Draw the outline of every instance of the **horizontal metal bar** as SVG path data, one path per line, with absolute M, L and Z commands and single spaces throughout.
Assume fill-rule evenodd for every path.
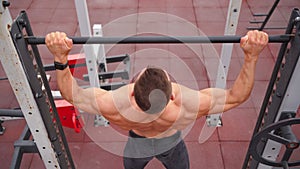
M 0 116 L 4 116 L 15 117 L 24 117 L 22 111 L 19 109 L 15 110 L 11 109 L 0 109 Z
M 193 36 L 183 37 L 185 36 L 180 37 L 162 36 L 142 36 L 120 37 L 68 37 L 73 40 L 73 44 L 131 44 L 140 43 L 145 44 L 145 43 L 149 44 L 154 43 L 239 43 L 241 38 L 241 36 L 231 36 L 227 35 L 229 36 L 207 36 L 209 37 L 201 36 Z M 269 38 L 269 42 L 273 43 L 277 43 L 288 42 L 293 35 L 270 35 Z M 45 37 L 37 37 L 29 36 L 24 38 L 27 40 L 28 44 L 45 44 Z
M 268 14 L 262 13 L 256 13 L 258 14 L 253 14 L 253 16 L 261 17 L 264 16 L 268 16 Z
M 264 30 L 268 30 L 266 29 L 273 30 L 282 29 L 286 29 L 286 27 L 282 26 L 283 27 L 277 26 L 279 27 L 264 27 Z M 248 27 L 247 30 L 258 30 L 261 28 L 259 27 Z
M 250 25 L 251 24 L 263 23 L 265 21 L 249 21 Z

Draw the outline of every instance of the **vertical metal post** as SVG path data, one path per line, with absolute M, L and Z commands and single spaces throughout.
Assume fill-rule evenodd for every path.
M 216 81 L 215 87 L 220 88 L 226 88 L 226 84 L 228 69 L 230 64 L 232 53 L 233 47 L 233 43 L 224 43 L 222 46 L 221 57 L 218 68 L 218 73 Z M 238 23 L 240 11 L 241 9 L 242 0 L 230 0 L 230 3 L 228 9 L 225 31 L 224 35 L 235 35 Z M 218 127 L 222 126 L 221 114 L 212 114 L 214 115 L 209 115 L 207 118 L 207 124 L 212 127 L 214 126 L 218 126 Z
M 87 45 L 87 44 L 83 46 L 86 60 L 86 64 L 88 72 L 88 75 L 91 87 L 95 87 L 100 88 L 100 83 L 98 73 L 99 66 L 99 62 L 97 61 L 101 61 L 102 65 L 106 68 L 105 59 L 105 55 L 103 43 L 99 48 L 99 45 Z M 80 28 L 81 36 L 87 36 L 91 37 L 92 34 L 90 26 L 90 23 L 88 11 L 86 0 L 75 0 L 75 2 L 76 10 Z M 109 123 L 104 117 L 100 115 L 96 115 L 95 118 L 95 126 L 102 125 L 107 126 Z M 93 34 L 99 34 L 96 36 L 101 36 L 102 32 L 102 28 L 99 29 L 99 27 L 95 27 L 95 33 Z M 97 54 L 101 54 L 101 57 L 97 57 Z
M 100 72 L 106 72 L 107 70 L 107 66 L 105 52 L 104 44 L 96 44 L 98 45 L 94 45 L 94 50 L 95 54 L 97 54 L 96 56 L 98 65 L 99 65 Z M 96 37 L 103 37 L 103 32 L 102 25 L 100 24 L 94 24 L 93 27 L 93 36 Z
M 4 70 L 5 71 L 10 83 L 13 90 L 19 103 L 27 123 L 30 129 L 36 144 L 44 163 L 45 167 L 50 169 L 53 168 L 53 169 L 60 168 L 59 163 L 57 159 L 56 154 L 53 149 L 50 140 L 48 139 L 48 135 L 37 104 L 34 98 L 35 97 L 31 91 L 31 89 L 26 77 L 26 75 L 23 68 L 9 31 L 12 23 L 12 19 L 8 9 L 0 5 L 0 22 L 1 20 L 0 29 L 0 51 L 1 55 L 0 59 Z M 2 0 L 1 5 L 4 1 Z

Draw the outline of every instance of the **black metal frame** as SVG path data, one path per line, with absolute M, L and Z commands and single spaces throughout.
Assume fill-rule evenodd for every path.
M 265 128 L 274 123 L 279 112 L 280 107 L 283 100 L 283 96 L 284 96 L 297 63 L 299 57 L 300 51 L 299 47 L 300 45 L 300 40 L 299 36 L 300 30 L 300 13 L 299 9 L 294 9 L 291 14 L 288 26 L 285 33 L 289 34 L 293 33 L 295 26 L 296 30 L 295 36 L 290 42 L 286 42 L 282 44 L 276 61 L 270 81 L 262 104 L 256 125 L 253 134 L 252 138 L 263 128 Z M 248 150 L 243 166 L 243 169 L 249 168 L 254 169 L 258 167 L 259 163 L 253 159 L 250 161 L 251 156 L 250 151 L 250 144 Z M 261 143 L 257 146 L 260 151 L 261 156 L 266 145 L 266 141 L 265 143 Z M 291 43 L 290 51 L 287 48 L 289 43 Z M 282 62 L 285 57 L 285 63 Z M 270 99 L 273 101 L 270 104 Z M 278 79 L 279 74 L 280 74 L 280 78 Z
M 12 24 L 11 31 L 11 36 L 13 40 L 18 53 L 29 83 L 30 85 L 40 112 L 48 134 L 49 140 L 51 141 L 53 148 L 56 153 L 60 167 L 61 168 L 75 168 L 62 127 L 54 102 L 50 87 L 44 70 L 40 55 L 38 49 L 36 45 L 29 45 L 24 38 L 24 33 L 30 36 L 33 36 L 33 33 L 26 12 L 22 11 Z M 19 162 L 22 157 L 22 150 L 27 150 L 28 145 L 22 143 L 15 146 L 16 150 L 15 151 L 14 158 L 11 165 L 17 167 Z M 42 82 L 37 78 L 40 74 Z M 42 84 L 45 88 L 46 93 L 42 89 Z M 32 52 L 29 52 L 29 47 L 30 47 Z M 30 147 L 35 147 L 30 143 Z M 37 63 L 34 66 L 34 60 Z

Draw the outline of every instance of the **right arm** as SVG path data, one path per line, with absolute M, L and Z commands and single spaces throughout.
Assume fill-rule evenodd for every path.
M 181 86 L 182 100 L 182 104 L 188 112 L 192 112 L 192 116 L 199 118 L 206 115 L 219 113 L 227 111 L 241 104 L 246 101 L 249 97 L 253 88 L 254 82 L 254 78 L 257 60 L 259 55 L 264 48 L 268 42 L 268 36 L 266 33 L 257 31 L 249 31 L 246 36 L 241 39 L 240 45 L 244 52 L 244 63 L 241 70 L 232 87 L 228 89 L 214 88 L 209 88 L 198 91 L 192 90 Z
M 259 55 L 268 43 L 268 36 L 266 33 L 254 30 L 256 31 L 249 31 L 245 37 L 241 38 L 240 45 L 244 52 L 244 63 L 241 70 L 232 87 L 226 90 L 222 89 L 214 88 L 210 88 L 199 91 L 200 102 L 206 100 L 202 103 L 200 103 L 200 107 L 203 106 L 205 111 L 199 111 L 199 116 L 224 112 L 229 110 L 241 104 L 246 101 L 249 97 L 253 88 L 254 84 L 254 80 L 257 60 Z
M 69 66 L 63 70 L 56 70 L 57 81 L 58 87 L 60 91 L 63 98 L 72 104 L 76 107 L 86 112 L 94 114 L 100 114 L 100 109 L 99 105 L 101 105 L 101 101 L 109 99 L 110 93 L 102 89 L 98 88 L 90 88 L 84 89 L 78 86 L 77 82 L 73 77 L 70 71 Z M 71 39 L 67 38 L 65 33 L 58 32 L 54 32 L 46 35 L 46 44 L 49 50 L 54 56 L 54 61 L 64 64 L 67 63 L 68 58 L 68 54 L 71 49 L 73 44 Z

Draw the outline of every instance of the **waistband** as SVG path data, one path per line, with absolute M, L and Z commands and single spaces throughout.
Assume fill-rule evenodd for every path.
M 179 142 L 183 141 L 181 137 L 181 131 L 178 131 L 174 134 L 170 136 L 161 138 L 148 138 L 139 135 L 130 130 L 129 133 L 128 141 L 124 152 L 124 156 L 134 158 L 141 158 L 154 156 L 160 154 L 169 150 L 175 147 Z
M 130 130 L 129 132 L 129 136 L 133 138 L 145 138 L 151 140 L 151 139 L 158 140 L 179 140 L 177 139 L 181 137 L 181 131 L 177 131 L 176 133 L 172 135 L 167 137 L 157 138 L 148 138 L 144 136 L 141 136 L 135 133 L 134 131 Z

